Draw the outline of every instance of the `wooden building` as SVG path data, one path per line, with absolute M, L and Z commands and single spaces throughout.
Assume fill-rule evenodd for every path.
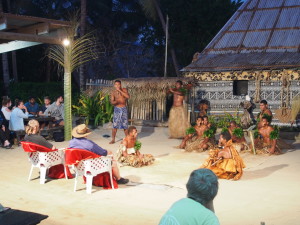
M 285 105 L 290 106 L 292 98 L 300 95 L 300 0 L 245 0 L 243 4 L 201 53 L 196 53 L 191 64 L 182 69 L 184 76 L 194 78 L 197 84 L 195 92 L 196 96 L 196 101 L 203 99 L 209 100 L 211 104 L 211 113 L 230 112 L 234 112 L 239 106 L 240 102 L 244 100 L 246 95 L 252 97 L 256 103 L 263 99 L 267 100 L 271 109 L 276 109 Z

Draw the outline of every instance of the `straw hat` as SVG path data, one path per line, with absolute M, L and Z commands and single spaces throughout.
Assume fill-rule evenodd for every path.
M 76 138 L 80 138 L 88 136 L 90 133 L 91 135 L 91 130 L 89 130 L 87 126 L 84 124 L 83 124 L 76 126 L 72 131 L 72 136 Z

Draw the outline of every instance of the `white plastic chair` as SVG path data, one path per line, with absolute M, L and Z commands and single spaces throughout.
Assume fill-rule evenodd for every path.
M 86 192 L 90 195 L 92 191 L 92 187 L 93 177 L 96 176 L 101 173 L 108 172 L 109 172 L 110 176 L 111 185 L 113 190 L 114 188 L 112 173 L 112 157 L 110 156 L 102 156 L 102 157 L 90 159 L 82 160 L 77 164 L 72 166 L 75 172 L 76 173 L 75 178 L 74 192 L 76 192 L 77 180 L 78 176 L 85 176 L 86 178 Z
M 60 150 L 49 152 L 38 152 L 40 151 L 33 152 L 29 152 L 28 154 L 29 160 L 32 164 L 29 175 L 28 180 L 29 182 L 31 179 L 31 177 L 34 166 L 35 167 L 39 168 L 40 172 L 40 184 L 44 184 L 45 183 L 47 170 L 51 167 L 56 165 L 63 164 L 64 166 L 64 170 L 65 178 L 68 179 L 65 166 L 64 152 L 63 152 L 61 148 Z

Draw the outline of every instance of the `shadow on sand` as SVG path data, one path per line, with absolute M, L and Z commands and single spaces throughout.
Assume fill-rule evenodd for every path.
M 244 174 L 242 180 L 248 180 L 260 178 L 266 177 L 278 170 L 283 169 L 283 168 L 288 166 L 288 164 L 279 164 L 281 165 L 277 165 L 263 168 L 258 170 L 250 171 L 244 171 Z
M 138 137 L 139 139 L 145 137 L 150 136 L 154 133 L 155 127 L 146 126 L 142 126 L 141 130 L 138 135 Z

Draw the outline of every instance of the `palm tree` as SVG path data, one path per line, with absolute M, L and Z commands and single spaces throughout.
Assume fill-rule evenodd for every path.
M 86 26 L 87 6 L 87 0 L 81 0 L 81 4 L 80 19 L 80 36 L 82 37 L 86 32 Z M 80 86 L 80 90 L 83 90 L 85 79 L 86 78 L 85 75 L 86 70 L 84 65 L 81 65 L 80 67 L 79 74 L 80 80 L 79 82 Z
M 159 5 L 159 0 L 139 0 L 140 5 L 142 6 L 146 16 L 154 20 L 156 20 L 158 16 L 162 26 L 165 34 L 167 29 L 166 24 L 162 11 Z M 172 46 L 169 46 L 172 58 L 174 69 L 176 73 L 176 74 L 179 78 L 179 68 L 176 55 L 175 50 Z M 170 34 L 169 37 L 170 39 Z
M 76 15 L 75 19 L 71 19 L 72 25 L 70 29 L 66 30 L 66 34 L 67 38 L 64 42 L 64 45 L 56 45 L 50 46 L 48 53 L 48 57 L 57 62 L 60 66 L 64 68 L 64 117 L 65 127 L 64 131 L 65 135 L 65 140 L 70 140 L 71 138 L 72 123 L 71 106 L 71 73 L 77 68 L 87 62 L 98 58 L 98 53 L 95 39 L 92 33 L 85 34 L 77 39 L 73 39 L 76 35 L 78 26 L 78 16 Z

